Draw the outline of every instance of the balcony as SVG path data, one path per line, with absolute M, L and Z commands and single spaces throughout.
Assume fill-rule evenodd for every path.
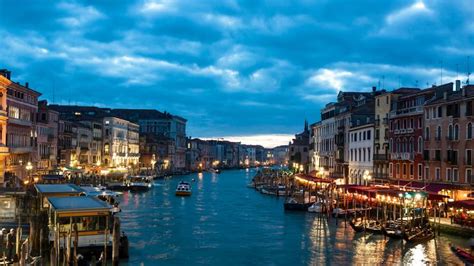
M 27 126 L 31 127 L 32 126 L 32 122 L 28 120 L 24 120 L 13 118 L 10 117 L 8 120 L 9 123 L 12 124 L 18 125 L 21 126 Z
M 422 114 L 423 112 L 423 106 L 417 106 L 415 107 L 405 108 L 392 111 L 390 111 L 389 116 L 389 118 L 391 118 L 404 115 L 409 115 Z
M 33 147 L 10 147 L 9 150 L 10 148 L 10 153 L 13 154 L 14 154 L 31 153 L 33 149 L 31 148 Z
M 414 154 L 409 152 L 402 152 L 398 153 L 391 153 L 391 156 L 390 156 L 392 160 L 406 160 L 413 161 L 414 159 Z

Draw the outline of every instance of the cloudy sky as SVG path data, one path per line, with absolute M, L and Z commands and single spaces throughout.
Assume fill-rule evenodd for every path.
M 319 110 L 327 102 L 333 100 L 339 90 L 369 90 L 373 85 L 393 89 L 400 86 L 423 86 L 451 81 L 457 77 L 466 81 L 467 56 L 474 57 L 474 5 L 471 0 L 459 1 L 381 1 L 377 0 L 353 1 L 306 0 L 300 1 L 185 1 L 163 0 L 128 1 L 46 1 L 0 0 L 0 68 L 12 69 L 14 81 L 30 81 L 30 86 L 43 93 L 43 98 L 55 103 L 140 108 L 154 108 L 183 116 L 189 120 L 187 134 L 196 137 L 244 137 L 248 141 L 286 143 L 289 135 L 301 130 L 306 117 L 311 123 L 319 119 Z

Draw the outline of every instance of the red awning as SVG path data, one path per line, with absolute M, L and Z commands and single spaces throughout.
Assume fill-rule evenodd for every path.
M 450 207 L 460 208 L 464 208 L 470 210 L 474 210 L 474 200 L 462 200 L 464 201 L 459 201 L 449 202 L 448 205 Z
M 299 178 L 312 182 L 327 183 L 332 183 L 333 181 L 334 180 L 319 178 L 315 177 L 311 175 L 305 174 L 297 174 L 296 177 Z
M 407 189 L 411 189 L 409 188 L 416 189 L 422 189 L 428 192 L 431 192 L 438 193 L 442 190 L 445 189 L 447 190 L 458 189 L 459 187 L 453 184 L 433 183 L 429 183 L 410 181 L 405 181 L 399 180 L 401 181 L 394 181 L 393 184 L 395 185 L 400 184 L 398 185 L 403 186 Z

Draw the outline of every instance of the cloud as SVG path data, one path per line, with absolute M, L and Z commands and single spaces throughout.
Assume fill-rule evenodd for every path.
M 50 101 L 88 103 L 110 107 L 155 108 L 188 117 L 188 134 L 195 136 L 251 136 L 275 133 L 291 135 L 301 130 L 305 118 L 314 121 L 319 119 L 319 110 L 329 101 L 333 101 L 340 90 L 368 91 L 374 86 L 392 89 L 402 86 L 430 86 L 441 82 L 441 60 L 443 67 L 443 83 L 456 78 L 456 72 L 465 73 L 467 55 L 472 56 L 474 33 L 471 17 L 474 8 L 470 0 L 461 0 L 454 4 L 443 1 L 378 1 L 362 0 L 356 5 L 348 5 L 342 9 L 340 1 L 192 1 L 152 0 L 79 2 L 60 0 L 52 8 L 39 1 L 32 1 L 26 5 L 20 5 L 15 0 L 4 0 L 1 11 L 0 35 L 3 41 L 0 51 L 0 68 L 12 69 L 14 80 L 22 82 L 28 81 Z

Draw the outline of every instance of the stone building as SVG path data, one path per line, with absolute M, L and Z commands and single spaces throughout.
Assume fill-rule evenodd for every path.
M 7 122 L 8 118 L 7 113 L 7 87 L 10 85 L 11 81 L 4 76 L 0 74 L 0 187 L 3 187 L 5 183 L 5 179 L 6 159 L 9 154 L 9 150 L 7 146 Z
M 373 167 L 374 135 L 374 125 L 372 120 L 367 123 L 363 123 L 360 125 L 353 126 L 349 131 L 349 175 L 348 184 L 368 185 L 372 176 Z
M 57 167 L 58 135 L 58 131 L 59 113 L 56 111 L 48 107 L 47 101 L 43 100 L 38 102 L 38 108 L 36 128 L 37 136 L 37 147 L 36 151 L 37 153 L 37 157 L 36 170 L 45 174 Z

